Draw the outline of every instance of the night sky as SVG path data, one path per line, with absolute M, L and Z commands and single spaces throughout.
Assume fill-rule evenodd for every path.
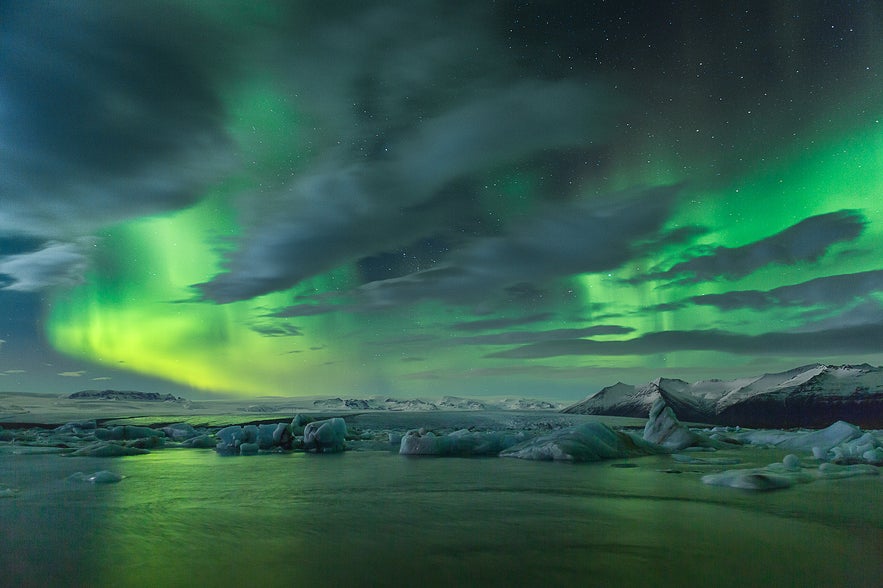
M 883 5 L 870 0 L 687 2 L 617 1 L 172 2 L 0 2 L 0 390 L 63 393 L 89 388 L 137 389 L 205 397 L 212 392 L 257 395 L 524 396 L 575 400 L 619 380 L 637 384 L 659 376 L 688 379 L 754 375 L 812 363 L 883 363 Z

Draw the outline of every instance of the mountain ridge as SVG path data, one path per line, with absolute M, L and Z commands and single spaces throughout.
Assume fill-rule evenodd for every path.
M 656 399 L 662 398 L 683 420 L 713 424 L 779 428 L 806 427 L 824 427 L 838 420 L 845 420 L 866 427 L 883 427 L 883 367 L 875 367 L 866 363 L 855 365 L 830 365 L 817 363 L 797 367 L 786 371 L 730 380 L 712 379 L 689 383 L 679 379 L 657 378 L 644 385 L 634 386 L 619 382 L 563 409 L 563 413 L 634 417 L 645 418 Z

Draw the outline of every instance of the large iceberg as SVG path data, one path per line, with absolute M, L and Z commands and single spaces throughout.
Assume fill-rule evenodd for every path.
M 658 446 L 628 432 L 617 431 L 600 422 L 590 422 L 573 427 L 553 432 L 521 443 L 500 453 L 500 457 L 512 457 L 521 459 L 584 462 L 642 456 L 659 453 L 665 450 Z
M 401 439 L 399 452 L 401 455 L 456 456 L 464 457 L 473 456 L 495 456 L 505 449 L 509 448 L 524 440 L 524 433 L 484 432 L 473 432 L 466 429 L 461 429 L 446 435 L 437 435 L 430 431 L 409 430 Z
M 679 421 L 671 407 L 660 396 L 652 405 L 643 433 L 644 440 L 661 446 L 670 450 L 677 451 L 691 446 L 716 447 L 725 445 L 724 443 L 713 440 L 700 433 L 693 431 Z

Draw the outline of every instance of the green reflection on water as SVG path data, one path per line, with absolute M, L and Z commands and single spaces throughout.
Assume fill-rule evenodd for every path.
M 601 585 L 778 585 L 871 585 L 878 574 L 883 525 L 879 478 L 816 483 L 770 494 L 756 494 L 704 486 L 697 480 L 709 468 L 689 468 L 679 475 L 660 472 L 674 465 L 666 455 L 632 460 L 639 468 L 612 468 L 609 463 L 575 466 L 501 459 L 409 459 L 382 452 L 357 452 L 326 456 L 286 454 L 223 458 L 210 451 L 168 450 L 115 462 L 117 471 L 130 476 L 114 488 L 113 498 L 105 506 L 106 520 L 89 552 L 106 585 L 144 586 L 198 584 L 282 586 L 331 585 L 563 585 L 589 581 Z M 746 468 L 782 458 L 773 452 L 743 450 Z

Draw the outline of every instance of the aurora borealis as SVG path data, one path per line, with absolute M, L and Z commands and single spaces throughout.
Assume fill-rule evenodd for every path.
M 883 362 L 883 78 L 883 6 L 870 0 L 706 3 L 618 2 L 417 2 L 9 2 L 0 6 L 0 232 L 0 389 L 61 392 L 93 387 L 255 395 L 527 396 L 576 399 L 618 380 L 635 383 L 658 377 L 737 377 L 817 362 Z

